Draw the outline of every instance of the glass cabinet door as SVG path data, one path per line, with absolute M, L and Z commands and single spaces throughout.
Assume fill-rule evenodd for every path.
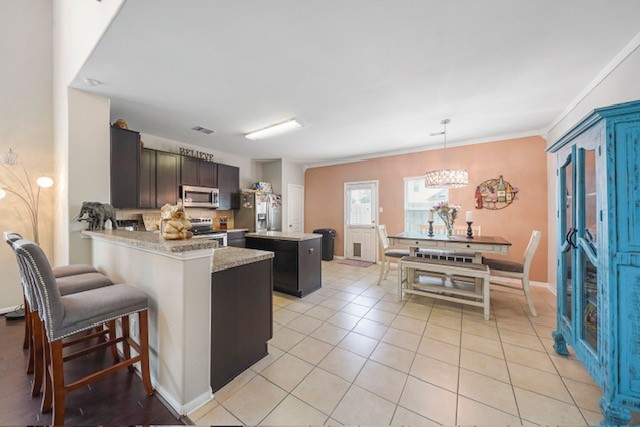
M 597 151 L 595 147 L 578 148 L 577 177 L 577 203 L 576 264 L 578 269 L 576 276 L 575 287 L 579 294 L 576 306 L 576 315 L 580 327 L 577 335 L 592 352 L 597 353 L 598 345 L 598 316 L 599 312 L 597 259 L 598 255 L 597 245 L 599 237 L 597 231 L 598 207 L 596 194 L 597 158 Z
M 575 148 L 573 148 L 570 154 L 568 154 L 564 163 L 559 170 L 559 192 L 560 196 L 559 205 L 559 221 L 560 225 L 558 239 L 561 240 L 558 271 L 559 287 L 558 286 L 559 298 L 558 303 L 559 312 L 561 316 L 558 320 L 565 325 L 566 328 L 571 329 L 573 314 L 573 284 L 574 276 L 573 272 L 574 252 L 573 240 L 575 232 L 575 204 L 576 202 L 574 188 L 575 188 Z

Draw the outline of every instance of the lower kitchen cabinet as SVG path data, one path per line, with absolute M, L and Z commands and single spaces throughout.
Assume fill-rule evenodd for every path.
M 300 297 L 315 291 L 321 287 L 321 238 L 297 241 L 250 237 L 246 237 L 245 242 L 247 248 L 266 250 L 274 252 L 273 267 L 273 285 L 275 290 Z
M 268 259 L 212 273 L 211 330 L 211 386 L 214 393 L 256 362 L 268 354 L 267 341 L 272 338 L 272 289 L 273 275 L 272 260 Z

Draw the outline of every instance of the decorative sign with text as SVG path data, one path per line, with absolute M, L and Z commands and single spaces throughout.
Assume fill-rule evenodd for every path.
M 198 151 L 196 151 L 192 149 L 180 148 L 180 155 L 197 158 L 208 162 L 214 162 L 214 155 L 209 153 Z

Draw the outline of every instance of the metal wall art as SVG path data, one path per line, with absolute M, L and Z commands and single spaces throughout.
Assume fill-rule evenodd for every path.
M 482 209 L 497 210 L 505 208 L 513 203 L 519 190 L 508 182 L 504 180 L 501 174 L 499 178 L 486 180 L 477 186 L 475 193 L 475 209 Z

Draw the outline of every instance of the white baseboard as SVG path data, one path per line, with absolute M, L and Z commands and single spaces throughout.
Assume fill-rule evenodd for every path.
M 210 389 L 201 395 L 182 405 L 170 394 L 161 386 L 155 383 L 154 387 L 156 391 L 178 414 L 183 416 L 199 408 L 213 399 L 213 394 Z
M 343 256 L 334 255 L 334 259 L 345 259 L 345 257 Z
M 0 315 L 6 314 L 12 312 L 16 310 L 16 307 L 20 307 L 22 305 L 17 305 L 15 306 L 6 307 L 4 308 L 0 308 Z
M 499 276 L 491 276 L 490 280 L 493 281 L 521 285 L 522 281 L 518 279 Z M 556 289 L 552 287 L 549 283 L 545 282 L 533 281 L 529 281 L 530 286 L 541 287 L 545 288 L 551 293 L 555 296 L 557 296 Z

